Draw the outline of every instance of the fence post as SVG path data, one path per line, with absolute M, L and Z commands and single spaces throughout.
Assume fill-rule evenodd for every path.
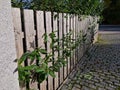
M 16 56 L 15 40 L 15 38 L 14 33 L 12 20 L 11 9 L 11 0 L 0 0 L 0 78 L 1 76 L 0 81 L 0 90 L 19 90 L 18 75 L 18 73 L 16 72 L 14 72 L 17 66 L 17 63 L 15 62 Z

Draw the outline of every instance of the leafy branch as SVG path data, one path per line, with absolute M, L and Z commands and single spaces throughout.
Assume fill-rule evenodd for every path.
M 76 39 L 72 37 L 73 33 L 71 29 L 70 32 L 64 35 L 65 36 L 61 39 L 57 38 L 56 33 L 58 31 L 51 32 L 48 36 L 46 33 L 43 35 L 43 39 L 45 43 L 49 43 L 49 46 L 46 47 L 49 47 L 51 49 L 50 52 L 46 52 L 48 51 L 44 48 L 40 47 L 36 48 L 32 51 L 29 51 L 23 54 L 19 60 L 18 58 L 18 66 L 19 78 L 20 82 L 24 83 L 35 82 L 33 81 L 38 81 L 38 83 L 42 83 L 48 76 L 49 75 L 55 78 L 55 72 L 58 72 L 63 65 L 64 67 L 67 63 L 66 59 L 71 56 L 74 50 L 77 49 L 82 42 L 84 45 L 87 39 L 87 34 L 83 34 L 81 31 L 77 33 Z M 58 56 L 53 59 L 54 56 L 53 52 L 54 50 L 54 53 L 57 53 L 58 51 L 62 53 L 61 55 L 56 55 Z M 92 26 L 96 25 L 92 23 L 94 25 L 91 25 L 88 29 L 92 30 L 95 28 Z M 23 66 L 23 63 L 27 61 L 28 63 L 28 65 L 27 66 Z M 50 66 L 49 63 L 52 63 Z M 63 45 L 64 47 L 64 48 L 62 47 Z M 59 42 L 59 46 L 58 44 Z
M 71 39 L 72 32 L 68 33 L 61 39 L 56 38 L 55 32 L 50 33 L 49 35 L 45 34 L 43 36 L 44 42 L 50 42 L 50 44 L 49 48 L 54 50 L 54 53 L 60 51 L 62 51 L 63 55 L 61 56 L 59 56 L 53 60 L 54 54 L 53 56 L 52 51 L 48 53 L 47 50 L 41 47 L 37 48 L 30 52 L 27 52 L 22 55 L 20 59 L 18 59 L 18 68 L 19 76 L 19 80 L 25 83 L 25 82 L 29 82 L 32 81 L 30 82 L 38 81 L 40 83 L 45 80 L 48 76 L 49 75 L 53 77 L 54 79 L 55 77 L 55 72 L 58 72 L 61 67 L 66 65 L 67 63 L 66 58 L 70 57 L 71 54 L 74 49 L 76 49 L 76 47 L 80 44 L 77 44 L 81 41 L 79 40 L 77 40 Z M 29 62 L 29 65 L 28 66 L 24 66 L 22 65 L 25 61 Z M 54 61 L 54 63 L 50 66 L 47 64 Z M 63 49 L 61 45 L 64 45 L 64 47 Z M 59 42 L 60 44 L 58 45 L 57 43 Z M 50 40 L 47 39 L 50 38 Z

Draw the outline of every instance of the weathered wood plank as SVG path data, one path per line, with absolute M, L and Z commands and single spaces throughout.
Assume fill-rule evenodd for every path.
M 54 13 L 53 15 L 54 19 L 53 17 L 53 33 L 54 31 L 57 39 L 58 37 L 58 17 L 54 17 L 57 15 L 57 13 Z M 56 78 L 55 76 L 54 81 L 55 86 L 54 84 L 54 90 L 56 90 L 57 89 L 59 85 L 57 84 L 59 83 L 58 78 L 58 72 L 54 73 L 56 74 Z M 58 51 L 55 51 L 54 49 L 54 60 L 56 61 L 58 58 Z M 55 44 L 58 45 L 58 43 Z
M 63 34 L 65 38 L 66 36 L 66 14 L 64 12 L 63 17 L 63 21 L 64 19 L 63 24 Z M 67 74 L 67 66 L 64 66 L 64 80 L 66 78 Z M 65 46 L 62 47 L 67 48 Z M 67 60 L 66 58 L 65 62 Z
M 78 30 L 80 29 L 79 26 L 78 16 L 76 16 L 76 33 L 75 31 L 76 35 L 76 42 L 78 39 Z M 78 55 L 78 51 L 79 47 L 77 47 L 76 50 L 76 54 L 77 62 L 79 58 Z
M 81 21 L 78 17 L 78 27 L 77 34 L 78 32 L 77 36 L 78 40 L 80 37 L 81 32 L 82 34 L 82 31 L 83 27 L 82 29 L 83 25 L 81 25 L 82 19 Z M 81 47 L 81 43 L 83 42 L 81 42 L 78 47 L 77 49 L 78 53 L 77 58 L 78 58 L 78 62 L 81 56 L 82 51 L 80 51 Z M 82 40 L 82 37 L 81 38 Z
M 66 20 L 67 24 L 66 22 L 67 26 L 66 32 L 69 33 L 70 31 L 70 15 L 68 13 L 67 18 L 67 22 Z M 70 71 L 70 57 L 67 58 L 68 62 L 68 65 L 67 66 L 68 70 L 67 71 L 69 75 Z
M 86 33 L 86 26 L 87 28 L 86 23 L 86 17 L 83 21 L 84 26 L 83 29 L 83 35 L 87 34 Z M 85 53 L 86 47 L 86 43 L 87 42 L 83 43 L 83 55 Z M 85 38 L 87 38 L 86 36 Z
M 45 47 L 44 41 L 42 37 L 45 33 L 44 20 L 44 12 L 42 11 L 38 11 L 36 12 L 37 20 L 37 37 L 38 47 L 46 48 Z
M 26 50 L 29 51 L 33 51 L 36 46 L 35 43 L 35 35 L 36 35 L 34 27 L 34 21 L 33 10 L 24 10 L 24 22 L 25 26 L 24 24 L 25 28 L 25 36 L 26 46 Z M 37 84 L 37 82 L 33 82 L 35 83 L 29 83 L 29 87 L 32 89 L 38 89 Z M 28 62 L 28 66 L 30 62 L 28 60 L 27 64 Z M 35 61 L 34 63 L 36 63 Z
M 73 15 L 71 15 L 71 18 L 70 23 L 71 23 L 70 27 L 72 34 L 71 35 L 71 39 L 74 39 L 73 38 L 73 28 L 74 30 L 73 25 Z M 71 71 L 73 68 L 74 62 L 73 51 L 71 54 Z M 71 41 L 72 41 L 73 40 L 71 40 Z
M 51 17 L 51 12 L 47 12 L 45 13 L 46 15 L 46 34 L 48 35 L 52 32 L 52 28 Z M 50 76 L 48 76 L 48 90 L 53 90 L 53 78 Z M 47 42 L 47 51 L 48 53 L 52 52 L 52 49 L 50 49 L 50 42 Z M 52 62 L 50 62 L 49 65 L 50 67 L 52 64 Z M 50 41 L 50 38 L 47 39 Z
M 76 15 L 74 15 L 74 40 L 76 44 Z M 74 51 L 75 63 L 75 67 L 77 63 L 76 52 L 76 48 Z
M 36 35 L 34 28 L 34 20 L 33 11 L 31 10 L 24 10 L 24 15 L 25 29 L 25 34 L 26 42 L 26 46 L 27 50 L 31 50 L 30 51 L 34 50 L 35 46 L 36 48 L 35 43 L 35 33 Z
M 45 49 L 45 46 L 44 41 L 42 37 L 45 32 L 44 23 L 44 12 L 42 11 L 37 11 L 36 14 L 37 28 L 37 37 L 38 47 L 41 47 Z M 47 90 L 46 86 L 47 84 L 46 80 L 44 81 L 40 84 L 40 90 Z M 46 56 L 44 55 L 40 56 L 43 58 Z
M 63 23 L 62 18 L 62 13 L 59 13 L 59 39 L 62 39 L 63 36 L 62 31 L 62 21 Z M 60 85 L 63 81 L 63 67 L 61 67 L 60 70 L 60 76 L 59 74 L 60 78 L 59 76 L 60 80 Z M 62 54 L 62 51 L 59 51 L 59 55 L 61 58 Z M 61 49 L 62 47 L 61 46 L 63 45 L 60 45 L 61 43 L 62 42 L 59 43 Z
M 85 17 L 84 22 L 84 26 L 85 24 L 83 33 L 84 35 L 88 33 L 86 32 L 87 26 L 87 22 L 86 21 L 87 19 Z M 86 50 L 86 42 L 85 40 L 84 47 L 84 53 Z M 87 36 L 86 37 L 87 39 Z
M 73 28 L 72 33 L 72 42 L 74 39 L 74 13 L 72 16 L 72 30 Z M 74 69 L 75 59 L 74 55 L 74 51 L 73 49 L 72 54 L 73 66 Z
M 24 36 L 22 31 L 21 18 L 20 9 L 18 8 L 12 8 L 13 18 L 13 24 L 15 35 L 16 44 L 17 54 L 17 58 L 20 58 L 22 56 L 23 52 L 23 38 Z
M 69 15 L 69 34 L 71 31 L 71 15 Z M 70 73 L 72 68 L 72 63 L 71 54 L 69 58 L 70 58 Z M 71 37 L 70 38 L 71 40 Z
M 73 29 L 74 27 L 73 32 L 73 40 L 75 40 L 75 14 L 73 17 Z M 74 68 L 76 63 L 75 51 L 74 49 L 73 53 L 74 61 Z M 74 43 L 75 45 L 75 42 Z
M 24 36 L 22 30 L 21 17 L 20 9 L 18 8 L 12 8 L 13 20 L 13 24 L 15 35 L 16 48 L 17 54 L 17 58 L 20 58 L 24 52 L 23 47 L 23 40 Z M 22 87 L 20 84 L 20 90 L 26 90 L 26 87 Z M 24 67 L 24 62 L 23 65 Z

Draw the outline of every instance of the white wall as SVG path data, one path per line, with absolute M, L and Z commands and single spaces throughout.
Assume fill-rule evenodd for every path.
M 14 34 L 12 21 L 11 10 L 11 1 L 9 0 L 0 0 L 0 90 L 19 90 L 18 77 L 18 73 L 16 72 L 17 73 L 13 73 L 17 66 L 17 62 L 16 64 L 14 61 L 16 58 L 15 41 L 15 39 Z

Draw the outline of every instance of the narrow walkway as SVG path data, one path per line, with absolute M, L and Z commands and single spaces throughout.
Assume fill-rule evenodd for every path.
M 84 58 L 82 59 L 77 67 L 77 69 L 78 70 L 74 71 L 74 75 L 73 73 L 66 82 L 61 89 L 62 90 L 120 90 L 120 32 L 100 32 L 98 40 L 98 43 L 94 44 L 92 48 L 88 51 Z

